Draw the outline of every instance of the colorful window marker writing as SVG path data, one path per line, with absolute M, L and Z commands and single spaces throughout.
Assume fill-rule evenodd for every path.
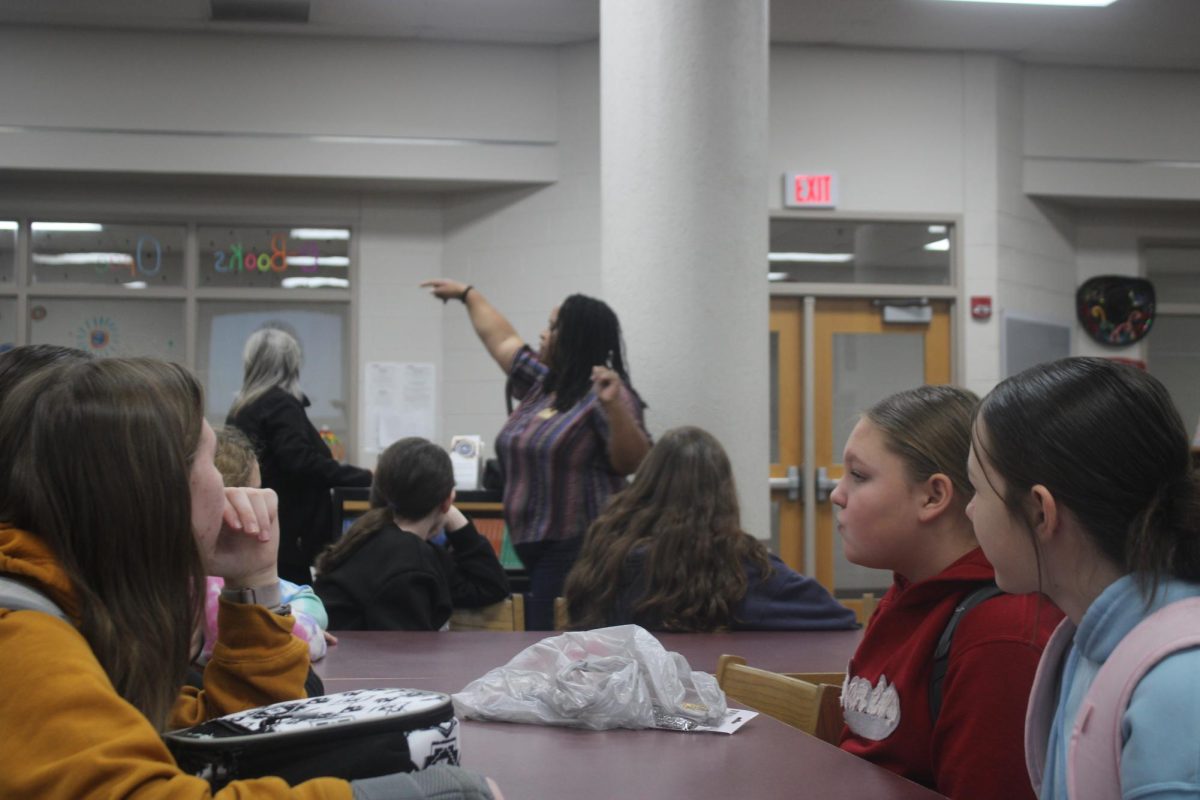
M 228 252 L 220 250 L 214 252 L 213 270 L 219 273 L 240 272 L 286 272 L 289 266 L 298 266 L 302 272 L 310 273 L 317 271 L 320 261 L 319 244 L 315 241 L 302 242 L 299 246 L 299 252 L 305 256 L 301 264 L 291 260 L 296 256 L 289 257 L 287 237 L 284 233 L 278 232 L 270 235 L 270 252 L 246 252 L 246 248 L 240 243 L 229 245 Z
M 128 269 L 131 278 L 140 275 L 149 277 L 158 275 L 162 268 L 162 257 L 163 249 L 160 241 L 152 235 L 140 235 L 137 241 L 133 258 L 120 254 L 113 254 L 105 260 L 96 264 L 93 268 L 97 274 L 103 274 L 120 269 Z

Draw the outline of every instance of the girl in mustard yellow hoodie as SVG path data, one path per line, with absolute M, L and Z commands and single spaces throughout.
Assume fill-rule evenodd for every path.
M 158 733 L 261 704 L 302 697 L 308 662 L 307 645 L 291 635 L 293 620 L 278 600 L 276 498 L 270 490 L 225 489 L 213 462 L 215 436 L 203 416 L 202 390 L 193 376 L 177 365 L 142 359 L 114 359 L 48 366 L 19 378 L 0 366 L 0 574 L 50 598 L 68 619 L 35 610 L 0 610 L 0 798 L 203 798 L 211 795 L 207 781 L 179 771 Z M 216 795 L 229 798 L 492 798 L 484 780 L 454 767 L 352 783 L 321 778 L 291 787 L 278 777 L 233 782 Z M 204 675 L 204 690 L 182 689 L 207 574 L 224 577 L 227 594 L 220 602 L 220 637 Z M 252 594 L 256 603 L 236 602 Z

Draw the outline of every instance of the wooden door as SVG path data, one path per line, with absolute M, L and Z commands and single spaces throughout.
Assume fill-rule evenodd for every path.
M 882 589 L 890 583 L 891 575 L 850 565 L 844 559 L 836 536 L 834 510 L 827 495 L 843 473 L 840 451 L 859 414 L 886 395 L 924 383 L 948 383 L 951 378 L 951 330 L 949 301 L 931 301 L 928 306 L 908 307 L 929 309 L 929 321 L 884 322 L 884 308 L 889 301 L 868 299 L 816 299 L 810 326 L 804 324 L 802 299 L 773 298 L 771 314 L 772 358 L 772 429 L 777 441 L 772 443 L 771 478 L 785 478 L 789 466 L 798 465 L 804 480 L 816 482 L 814 566 L 804 564 L 804 514 L 800 501 L 788 501 L 784 490 L 772 491 L 778 508 L 778 554 L 793 567 L 813 575 L 820 583 L 844 596 Z M 813 362 L 812 410 L 803 408 L 803 353 L 809 349 Z M 805 411 L 812 413 L 814 464 L 802 465 Z M 806 329 L 812 337 L 811 349 L 802 345 Z

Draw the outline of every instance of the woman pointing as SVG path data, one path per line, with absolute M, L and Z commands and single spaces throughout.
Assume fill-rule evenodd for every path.
M 526 609 L 526 628 L 545 631 L 553 628 L 553 604 L 579 552 L 585 532 L 611 496 L 627 484 L 625 476 L 635 471 L 651 445 L 643 421 L 644 403 L 629 384 L 618 317 L 605 302 L 575 293 L 552 310 L 536 354 L 520 337 L 510 322 L 475 288 L 457 281 L 436 279 L 420 284 L 441 300 L 461 300 L 482 343 L 509 379 L 509 391 L 519 402 L 497 437 L 496 448 L 505 476 L 503 499 L 504 515 L 515 550 L 530 574 L 530 594 Z

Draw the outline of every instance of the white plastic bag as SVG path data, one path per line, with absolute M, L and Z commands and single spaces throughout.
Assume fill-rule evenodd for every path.
M 712 674 L 693 672 L 681 654 L 666 651 L 654 636 L 636 624 L 584 631 L 567 633 L 547 638 L 523 650 L 504 666 L 496 667 L 452 696 L 456 712 L 461 717 L 485 720 L 546 724 L 595 729 L 658 727 L 655 716 L 681 716 L 697 722 L 713 724 L 725 717 L 726 699 Z

